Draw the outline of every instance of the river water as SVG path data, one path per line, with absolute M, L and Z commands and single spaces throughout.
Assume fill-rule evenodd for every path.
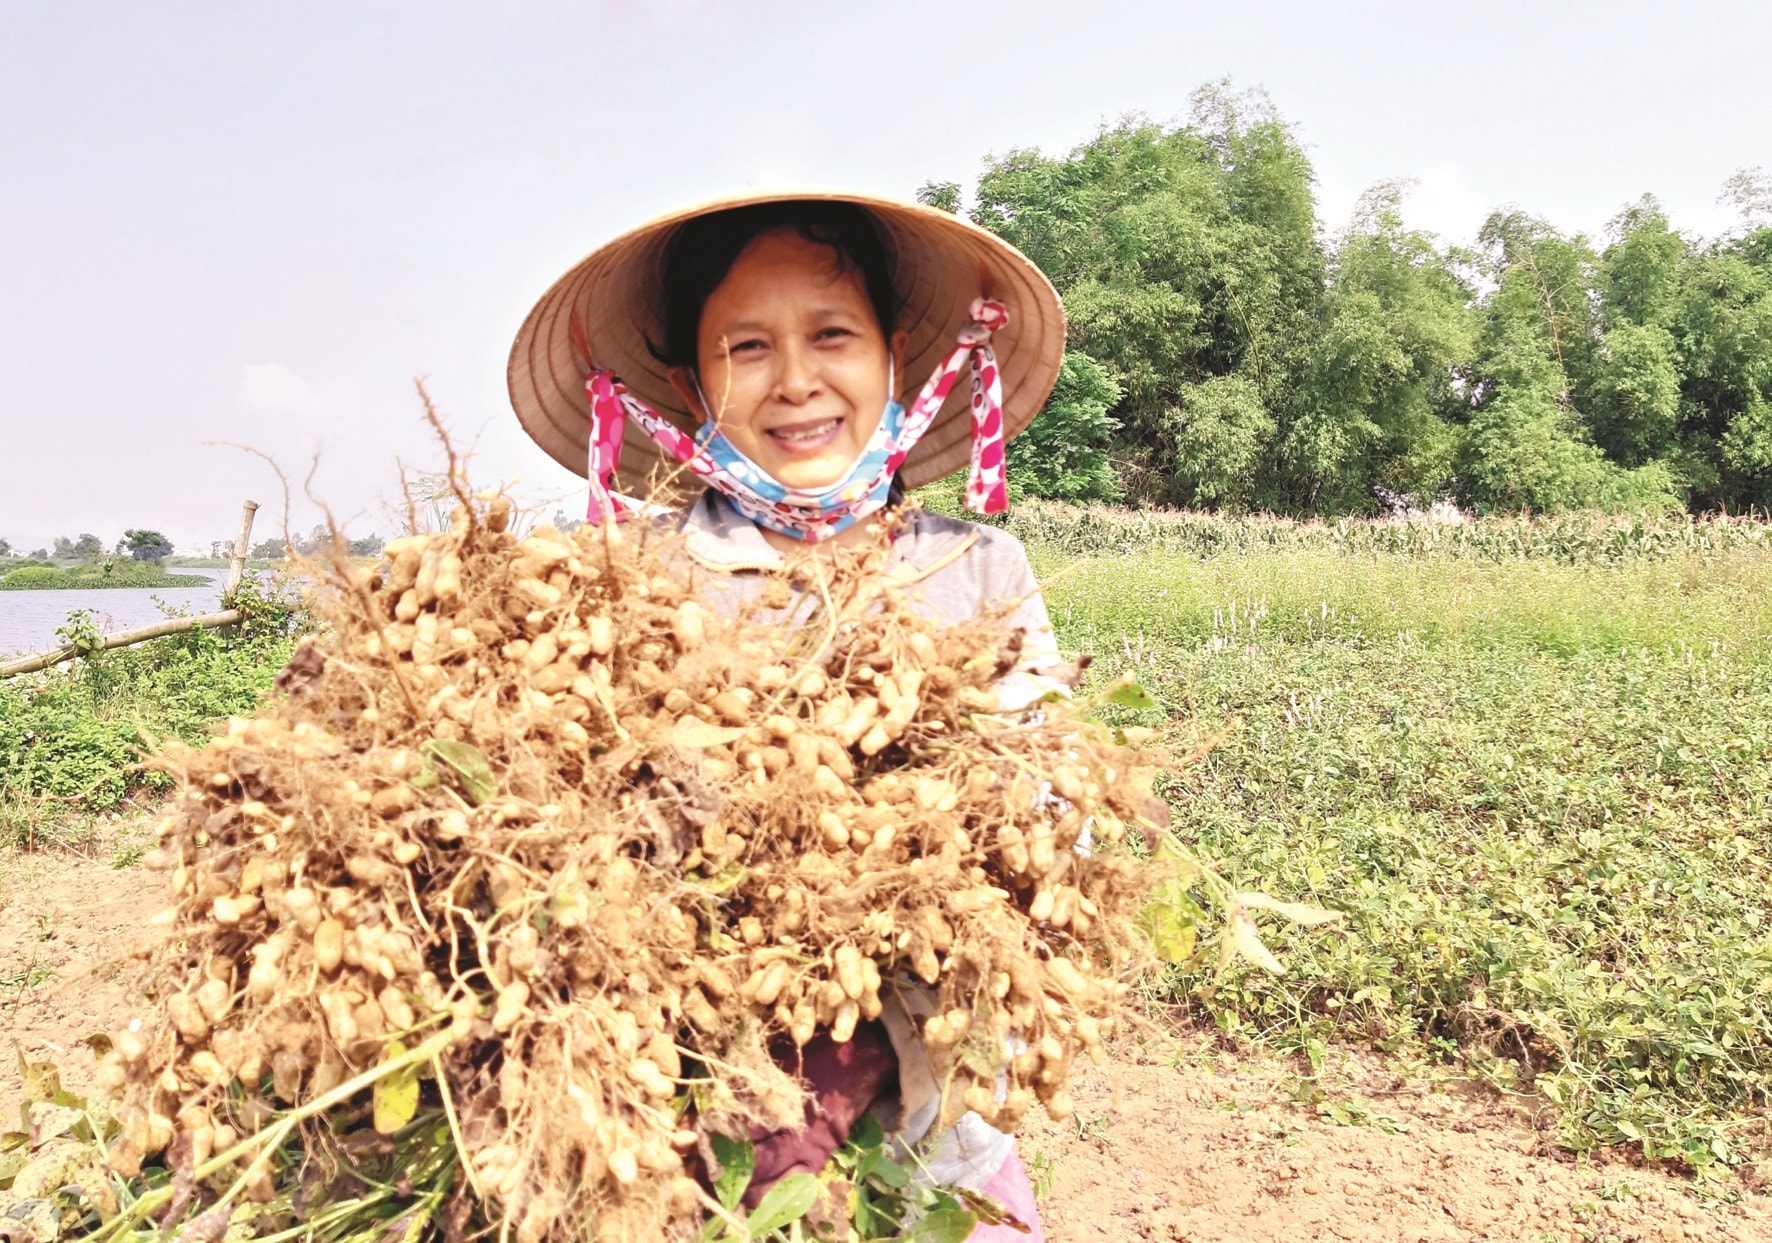
M 62 590 L 0 590 L 0 656 L 28 654 L 57 647 L 56 631 L 74 609 L 91 610 L 103 634 L 156 623 L 168 616 L 156 603 L 157 599 L 180 613 L 200 614 L 218 611 L 225 569 L 196 569 L 172 568 L 170 574 L 201 576 L 209 581 L 206 586 L 182 588 L 117 588 Z

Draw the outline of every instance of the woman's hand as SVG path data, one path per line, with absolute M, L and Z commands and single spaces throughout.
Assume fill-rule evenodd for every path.
M 875 1100 L 896 1081 L 897 1061 L 883 1024 L 864 1020 L 849 1041 L 837 1044 L 822 1030 L 801 1050 L 784 1041 L 771 1050 L 779 1066 L 800 1076 L 811 1092 L 803 1129 L 752 1132 L 756 1168 L 743 1202 L 753 1209 L 767 1191 L 782 1178 L 796 1172 L 818 1173 L 847 1138 L 853 1125 Z

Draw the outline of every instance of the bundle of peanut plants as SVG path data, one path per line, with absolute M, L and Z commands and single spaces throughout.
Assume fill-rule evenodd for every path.
M 1020 639 L 997 614 L 950 627 L 928 619 L 884 571 L 885 544 L 800 558 L 770 579 L 758 603 L 728 618 L 699 603 L 673 536 L 642 523 L 514 535 L 507 498 L 463 492 L 449 531 L 393 541 L 378 566 L 315 565 L 327 637 L 297 652 L 270 707 L 162 760 L 181 785 L 149 862 L 170 875 L 172 922 L 148 969 L 154 1005 L 114 1042 L 100 1074 L 117 1101 L 111 1168 L 126 1179 L 162 1172 L 96 1229 L 114 1240 L 148 1229 L 264 1237 L 467 1237 L 485 1228 L 520 1240 L 745 1237 L 730 1166 L 750 1134 L 801 1124 L 806 1090 L 780 1052 L 823 1033 L 840 1043 L 892 1005 L 913 1017 L 939 1083 L 944 1122 L 970 1110 L 1013 1132 L 1037 1103 L 1062 1118 L 1073 1060 L 1109 1034 L 1146 952 L 1138 919 L 1163 871 L 1137 856 L 1153 765 L 1060 693 L 1005 713 L 996 688 L 1021 665 Z

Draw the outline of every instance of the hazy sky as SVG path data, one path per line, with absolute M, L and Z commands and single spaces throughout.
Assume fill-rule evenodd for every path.
M 396 482 L 395 460 L 434 462 L 411 382 L 420 374 L 461 437 L 478 440 L 478 480 L 522 476 L 525 497 L 581 500 L 572 478 L 521 436 L 503 393 L 505 354 L 524 313 L 553 279 L 603 238 L 679 202 L 749 185 L 816 183 L 907 196 L 929 179 L 972 181 L 987 155 L 1026 145 L 1060 153 L 1129 110 L 1176 119 L 1203 81 L 1265 87 L 1311 148 L 1325 223 L 1333 230 L 1372 181 L 1410 175 L 1422 180 L 1405 216 L 1450 238 L 1470 238 L 1490 208 L 1514 202 L 1565 227 L 1598 231 L 1624 202 L 1653 191 L 1681 229 L 1709 235 L 1733 222 L 1714 200 L 1730 172 L 1772 162 L 1772 4 L 1743 3 L 1205 4 L 1163 3 L 585 3 L 85 3 L 78 0 L 0 0 L 0 535 L 28 548 L 86 530 L 113 542 L 125 526 L 158 526 L 182 546 L 231 535 L 242 498 L 262 501 L 261 536 L 280 523 L 275 478 L 261 461 L 207 440 L 250 443 L 301 476 L 318 451 L 317 491 L 359 532 L 392 529 L 380 508 Z M 304 530 L 316 514 L 301 502 L 293 521 Z

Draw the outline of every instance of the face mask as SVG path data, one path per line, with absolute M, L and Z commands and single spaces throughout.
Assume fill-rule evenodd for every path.
M 908 409 L 889 401 L 879 428 L 843 478 L 822 489 L 806 490 L 788 488 L 748 459 L 709 422 L 692 438 L 633 396 L 612 373 L 589 364 L 588 346 L 575 309 L 570 326 L 573 343 L 588 367 L 586 389 L 590 408 L 588 521 L 594 525 L 623 512 L 608 490 L 618 464 L 625 422 L 630 416 L 665 452 L 666 457 L 727 497 L 748 518 L 769 530 L 811 542 L 825 540 L 885 507 L 894 474 L 931 424 L 967 362 L 971 361 L 973 442 L 966 501 L 969 508 L 985 515 L 1007 509 L 1000 374 L 989 338 L 1008 321 L 1004 305 L 982 298 L 975 299 L 954 348 L 931 376 Z
M 885 468 L 902 436 L 906 409 L 894 399 L 888 401 L 878 429 L 842 477 L 821 489 L 795 489 L 782 484 L 729 441 L 712 420 L 704 423 L 695 436 L 698 449 L 721 471 L 720 477 L 742 486 L 733 488 L 714 483 L 746 517 L 765 527 L 799 538 L 816 540 L 832 536 L 886 506 L 893 473 Z M 806 534 L 810 528 L 821 534 Z

